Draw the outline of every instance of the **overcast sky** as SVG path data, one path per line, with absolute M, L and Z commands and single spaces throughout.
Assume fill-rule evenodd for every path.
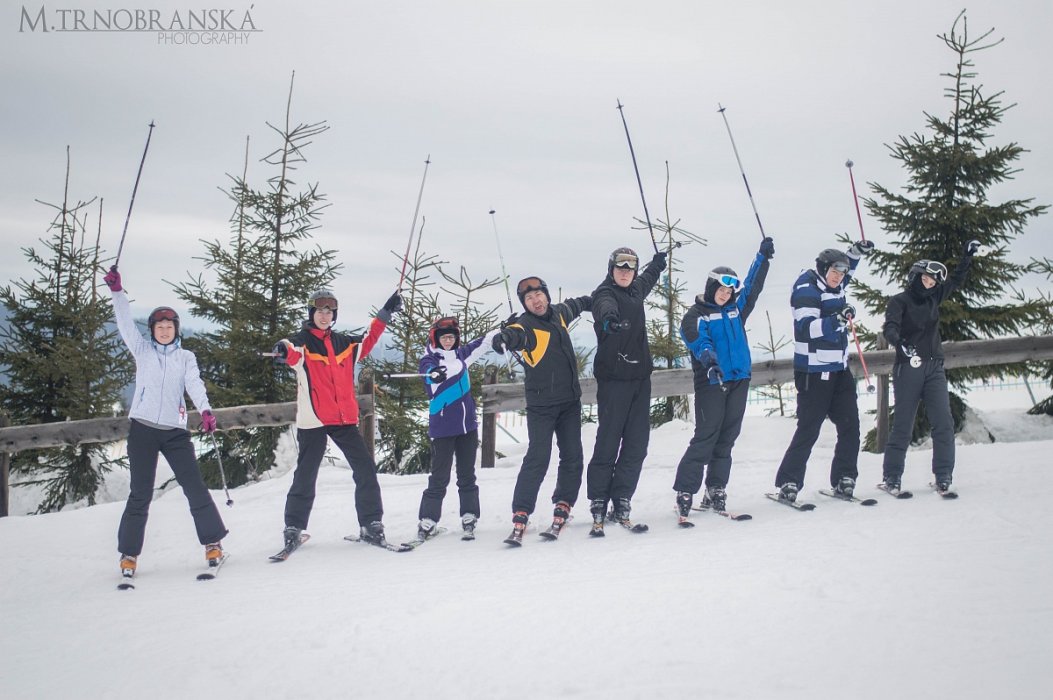
M 296 70 L 293 122 L 327 121 L 331 129 L 315 141 L 296 179 L 317 184 L 330 202 L 316 240 L 345 266 L 336 286 L 345 326 L 357 325 L 392 292 L 398 280 L 398 259 L 408 236 L 426 155 L 432 158 L 423 198 L 424 248 L 480 277 L 501 275 L 489 209 L 493 209 L 511 282 L 535 273 L 568 296 L 588 293 L 604 277 L 608 252 L 626 244 L 649 256 L 649 234 L 631 228 L 643 212 L 616 100 L 624 104 L 652 219 L 664 218 L 665 160 L 671 169 L 671 216 L 710 244 L 682 251 L 690 287 L 700 292 L 709 268 L 728 264 L 743 273 L 761 239 L 717 103 L 723 104 L 765 229 L 776 239 L 777 253 L 758 311 L 770 310 L 789 335 L 789 284 L 839 232 L 859 232 L 845 160 L 851 157 L 861 197 L 872 180 L 898 191 L 907 179 L 884 145 L 924 128 L 924 112 L 946 115 L 952 103 L 942 95 L 955 57 L 936 36 L 949 30 L 963 3 L 940 0 L 710 2 L 701 0 L 506 0 L 249 2 L 116 2 L 76 0 L 61 7 L 44 4 L 48 25 L 73 24 L 70 8 L 114 13 L 159 8 L 166 25 L 174 11 L 221 9 L 241 28 L 247 10 L 256 29 L 237 45 L 166 44 L 154 33 L 31 31 L 21 16 L 37 17 L 42 5 L 7 3 L 0 19 L 3 128 L 0 132 L 0 226 L 7 251 L 0 261 L 0 281 L 31 275 L 19 250 L 45 235 L 52 212 L 33 200 L 61 202 L 67 144 L 72 152 L 71 198 L 104 197 L 103 245 L 115 253 L 150 120 L 157 121 L 120 265 L 138 313 L 175 300 L 168 283 L 200 272 L 201 239 L 227 239 L 231 204 L 218 188 L 242 168 L 246 136 L 251 137 L 249 179 L 258 186 L 274 172 L 258 160 L 278 145 L 264 122 L 282 122 L 291 72 Z M 974 55 L 980 82 L 1019 105 L 1007 114 L 991 143 L 1017 142 L 1026 148 L 1018 179 L 992 192 L 992 201 L 1024 196 L 1053 204 L 1053 103 L 1047 74 L 1053 63 L 1053 2 L 1033 0 L 986 0 L 967 5 L 971 35 L 994 28 L 1004 44 Z M 1049 215 L 1036 221 L 1014 247 L 1015 260 L 1052 253 Z M 865 216 L 866 234 L 881 246 L 887 236 Z M 493 291 L 493 304 L 505 304 L 503 287 Z

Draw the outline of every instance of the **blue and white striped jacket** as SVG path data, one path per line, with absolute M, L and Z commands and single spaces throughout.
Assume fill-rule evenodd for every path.
M 860 258 L 849 253 L 850 269 L 837 287 L 830 289 L 815 269 L 805 271 L 794 284 L 791 296 L 791 304 L 793 312 L 795 349 L 794 356 L 794 369 L 799 372 L 814 373 L 841 371 L 847 369 L 848 353 L 848 332 L 840 328 L 836 315 L 846 304 L 845 290 L 850 283 Z

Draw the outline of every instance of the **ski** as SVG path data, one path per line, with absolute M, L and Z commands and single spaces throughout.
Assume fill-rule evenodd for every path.
M 692 509 L 701 512 L 710 512 L 727 518 L 736 521 L 744 521 L 752 519 L 752 515 L 745 513 L 737 513 L 726 511 L 713 509 L 700 503 L 699 505 L 693 507 Z
M 504 544 L 514 547 L 522 547 L 522 536 L 523 532 L 518 530 L 514 530 L 508 537 L 503 540 Z
M 956 499 L 960 496 L 956 491 L 946 490 L 940 491 L 936 483 L 930 483 L 930 487 L 934 490 L 934 492 L 942 498 L 948 500 Z
M 635 534 L 645 533 L 649 531 L 649 526 L 642 523 L 634 523 L 628 520 L 621 521 L 617 520 L 615 522 L 622 527 Z
M 545 530 L 539 533 L 539 536 L 547 540 L 556 540 L 564 527 L 572 518 L 572 516 L 568 516 L 560 521 L 554 519 L 553 523 Z
M 685 529 L 695 527 L 695 523 L 689 521 L 687 517 L 678 515 L 678 521 L 677 523 L 678 527 Z
M 765 496 L 774 501 L 792 508 L 799 511 L 811 511 L 815 509 L 816 505 L 812 503 L 785 500 L 777 493 L 766 493 Z
M 302 532 L 298 541 L 285 547 L 277 553 L 269 557 L 269 560 L 273 562 L 282 562 L 288 559 L 290 555 L 306 542 L 310 537 L 309 533 Z
M 415 548 L 447 531 L 447 528 L 439 526 L 433 529 L 425 538 L 421 539 L 420 536 L 401 545 L 403 547 Z
M 207 571 L 199 574 L 196 576 L 196 580 L 201 581 L 213 580 L 217 577 L 220 569 L 229 557 L 229 553 L 224 553 L 218 561 L 214 564 L 210 563 Z
M 818 493 L 832 498 L 849 502 L 857 503 L 863 506 L 872 506 L 877 504 L 878 500 L 871 498 L 863 499 L 853 496 L 847 496 L 828 489 L 820 489 Z
M 397 545 L 388 543 L 378 544 L 362 539 L 359 535 L 351 534 L 344 537 L 345 540 L 352 542 L 357 542 L 374 546 L 394 552 L 404 552 L 411 551 L 416 547 L 406 543 Z
M 884 483 L 880 483 L 876 485 L 878 489 L 898 499 L 908 499 L 913 497 L 913 493 L 910 491 L 906 491 L 898 489 L 888 489 Z

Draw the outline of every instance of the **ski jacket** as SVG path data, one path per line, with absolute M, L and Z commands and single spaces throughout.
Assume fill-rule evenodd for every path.
M 795 281 L 791 295 L 791 304 L 793 312 L 795 349 L 794 354 L 794 371 L 809 373 L 836 372 L 847 369 L 848 355 L 848 331 L 840 327 L 836 314 L 847 304 L 845 290 L 852 280 L 860 258 L 849 251 L 850 269 L 837 287 L 830 288 L 814 268 L 806 271 Z
M 359 418 L 359 410 L 355 390 L 354 374 L 356 363 L 373 349 L 386 327 L 386 323 L 374 317 L 365 336 L 353 336 L 327 330 L 322 330 L 307 322 L 300 332 L 284 340 L 292 345 L 286 357 L 287 364 L 295 370 L 297 378 L 297 428 L 307 429 L 336 425 L 357 425 Z
M 725 382 L 751 378 L 751 357 L 745 329 L 745 322 L 752 311 L 763 288 L 770 264 L 759 252 L 752 263 L 737 297 L 722 306 L 705 301 L 703 295 L 698 295 L 693 305 L 683 317 L 680 328 L 680 336 L 690 351 L 696 385 L 719 383 L 707 376 L 708 367 L 701 362 L 703 354 L 707 350 L 715 354 Z
M 521 356 L 525 366 L 525 393 L 528 406 L 552 406 L 580 399 L 581 393 L 578 377 L 577 359 L 568 330 L 568 324 L 582 313 L 591 309 L 591 296 L 583 296 L 550 305 L 542 317 L 525 311 L 512 323 L 505 326 L 505 331 L 510 331 L 511 339 L 507 346 L 507 350 L 522 351 Z
M 946 282 L 927 290 L 920 286 L 920 278 L 906 290 L 889 298 L 886 310 L 883 333 L 892 348 L 896 348 L 896 362 L 905 362 L 909 359 L 903 354 L 902 345 L 913 345 L 921 359 L 943 358 L 942 345 L 939 329 L 939 305 L 951 294 L 964 284 L 972 261 L 972 256 L 964 256 Z
M 472 341 L 465 345 L 449 350 L 440 347 L 428 346 L 429 352 L 422 357 L 419 364 L 419 372 L 425 374 L 440 366 L 446 369 L 447 379 L 436 384 L 425 376 L 425 390 L 429 398 L 429 437 L 433 439 L 463 435 L 477 429 L 476 405 L 471 393 L 469 366 L 485 354 L 490 348 L 493 337 L 500 331 L 494 330 L 485 336 Z
M 591 300 L 597 346 L 593 369 L 597 380 L 626 380 L 646 378 L 654 369 L 646 329 L 644 301 L 657 282 L 665 266 L 652 260 L 643 271 L 635 277 L 628 287 L 623 288 L 617 285 L 610 274 L 592 293 Z M 609 333 L 602 329 L 605 321 L 629 321 L 629 328 L 617 333 Z
M 197 411 L 211 410 L 204 383 L 201 379 L 194 353 L 181 348 L 179 338 L 167 345 L 161 345 L 143 336 L 133 320 L 126 290 L 111 292 L 118 330 L 136 362 L 135 391 L 128 414 L 130 419 L 136 419 L 149 424 L 170 428 L 187 428 L 187 411 L 184 395 L 189 394 Z

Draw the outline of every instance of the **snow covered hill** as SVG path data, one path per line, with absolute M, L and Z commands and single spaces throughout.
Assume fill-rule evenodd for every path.
M 655 431 L 633 513 L 652 530 L 640 536 L 613 527 L 602 541 L 588 538 L 584 488 L 573 521 L 557 543 L 542 542 L 535 526 L 548 521 L 548 507 L 536 513 L 523 548 L 510 550 L 500 542 L 510 529 L 509 501 L 524 446 L 503 442 L 498 468 L 479 472 L 484 512 L 475 542 L 462 542 L 456 534 L 456 494 L 446 496 L 444 522 L 452 531 L 410 553 L 396 554 L 341 539 L 355 528 L 352 475 L 341 465 L 322 466 L 309 543 L 282 565 L 266 561 L 281 545 L 282 511 L 291 473 L 233 491 L 234 507 L 224 508 L 222 491 L 214 494 L 232 534 L 224 542 L 231 556 L 216 582 L 196 582 L 203 560 L 181 490 L 169 491 L 154 501 L 135 591 L 117 592 L 116 528 L 123 504 L 116 502 L 49 515 L 0 518 L 0 687 L 4 698 L 188 698 L 480 698 L 1046 698 L 1053 683 L 1049 654 L 1053 646 L 1053 517 L 1045 487 L 1053 444 L 1053 419 L 1022 416 L 1020 410 L 983 415 L 1000 442 L 959 446 L 955 484 L 962 498 L 946 502 L 927 491 L 930 451 L 910 451 L 905 482 L 916 498 L 899 502 L 877 491 L 881 457 L 862 454 L 860 491 L 881 501 L 870 509 L 821 497 L 833 446 L 832 430 L 825 431 L 813 455 L 803 496 L 819 506 L 811 513 L 797 512 L 763 498 L 794 427 L 792 419 L 749 416 L 735 454 L 728 507 L 753 514 L 753 521 L 734 522 L 705 513 L 693 514 L 695 529 L 677 529 L 673 512 L 673 474 L 692 427 L 678 421 Z M 389 540 L 411 537 L 425 476 L 381 477 Z M 590 455 L 594 426 L 585 426 L 586 455 Z M 555 482 L 551 472 L 539 500 L 544 503 Z

